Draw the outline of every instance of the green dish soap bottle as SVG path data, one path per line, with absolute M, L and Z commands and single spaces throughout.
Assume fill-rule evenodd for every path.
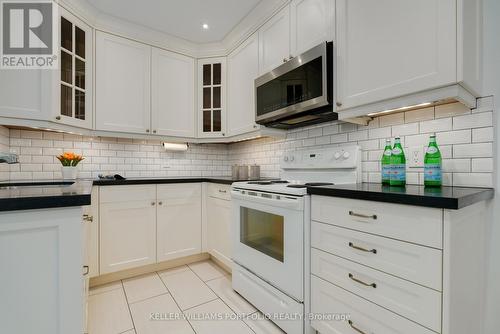
M 389 185 L 390 183 L 391 169 L 391 159 L 392 153 L 391 140 L 387 138 L 381 161 L 381 176 L 382 184 L 385 185 Z
M 437 144 L 435 135 L 431 135 L 424 159 L 424 187 L 441 187 L 442 183 L 442 159 L 440 151 Z
M 390 186 L 406 186 L 406 160 L 403 149 L 401 145 L 400 137 L 396 137 L 395 140 L 394 146 L 392 150 L 391 161 L 391 169 Z

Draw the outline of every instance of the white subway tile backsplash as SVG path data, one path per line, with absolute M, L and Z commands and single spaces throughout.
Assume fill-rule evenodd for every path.
M 86 158 L 81 164 L 80 177 L 95 177 L 99 174 L 121 173 L 126 177 L 165 176 L 206 176 L 229 175 L 231 164 L 261 164 L 261 175 L 265 177 L 280 177 L 280 160 L 284 150 L 294 150 L 309 147 L 322 147 L 357 144 L 362 148 L 363 182 L 380 182 L 380 161 L 386 138 L 400 136 L 405 152 L 412 146 L 427 146 L 430 134 L 435 132 L 443 159 L 443 185 L 483 186 L 492 184 L 493 158 L 493 128 L 492 113 L 487 110 L 493 101 L 480 99 L 478 105 L 481 111 L 472 113 L 459 105 L 440 106 L 376 117 L 367 126 L 333 122 L 287 131 L 286 139 L 264 138 L 231 144 L 217 144 L 191 145 L 187 152 L 164 152 L 159 141 L 113 138 L 95 138 L 59 133 L 0 128 L 0 150 L 6 149 L 20 154 L 21 164 L 9 166 L 0 163 L 0 179 L 41 179 L 61 178 L 60 164 L 55 157 L 67 150 L 83 154 Z M 423 184 L 423 168 L 408 168 L 407 175 L 407 184 Z
M 493 127 L 486 127 L 484 128 L 472 129 L 472 142 L 492 142 L 494 136 L 493 131 Z
M 436 138 L 438 145 L 459 144 L 470 143 L 471 141 L 471 130 L 462 130 L 458 131 L 452 131 L 442 132 L 436 133 Z
M 434 107 L 430 107 L 426 108 L 409 111 L 404 113 L 405 117 L 405 123 L 408 123 L 422 121 L 430 120 L 434 119 Z
M 471 168 L 471 160 L 469 159 L 443 159 L 442 162 L 442 167 L 443 171 L 450 172 L 470 172 Z
M 485 157 L 492 157 L 492 143 L 479 143 L 477 144 L 471 144 L 453 145 L 453 158 L 462 158 Z
M 468 115 L 453 117 L 453 128 L 454 130 L 474 128 L 492 126 L 492 112 L 485 112 L 483 113 L 476 113 Z
M 450 117 L 463 114 L 469 114 L 471 113 L 470 109 L 469 109 L 464 105 L 462 103 L 456 102 L 457 103 L 452 103 L 441 105 L 436 106 L 435 109 L 435 118 L 439 118 Z
M 396 137 L 397 136 L 401 137 L 402 136 L 418 134 L 419 132 L 419 123 L 414 122 L 416 123 L 411 123 L 393 126 L 392 129 L 392 136 Z
M 388 138 L 390 138 L 392 133 L 391 131 L 391 127 L 389 125 L 388 127 L 384 127 L 375 129 L 370 129 L 368 133 L 368 137 L 371 139 Z
M 396 114 L 392 114 L 378 117 L 379 121 L 379 126 L 382 127 L 397 125 L 405 123 L 404 114 L 405 113 L 394 113 Z
M 348 135 L 348 140 L 351 141 L 355 141 L 364 140 L 368 139 L 368 130 L 359 130 L 355 132 L 350 132 Z
M 487 96 L 489 97 L 484 97 L 477 99 L 477 108 L 472 110 L 473 113 L 476 112 L 493 111 L 494 105 L 493 96 Z
M 492 187 L 493 183 L 492 173 L 453 173 L 453 185 L 458 186 L 487 187 Z
M 472 159 L 472 172 L 489 172 L 489 173 L 493 172 L 494 165 L 493 158 L 476 158 Z
M 332 144 L 339 143 L 343 143 L 347 142 L 347 134 L 336 134 L 338 135 L 333 135 L 329 138 L 331 138 L 331 142 Z
M 420 122 L 420 133 L 428 133 L 444 131 L 448 131 L 452 129 L 452 119 L 450 118 L 441 118 L 443 119 L 438 119 Z

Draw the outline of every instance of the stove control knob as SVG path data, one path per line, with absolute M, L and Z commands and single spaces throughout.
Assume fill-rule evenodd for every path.
M 334 157 L 337 161 L 340 157 L 342 155 L 338 152 L 337 151 L 334 155 Z
M 350 153 L 346 151 L 346 152 L 343 153 L 343 157 L 344 159 L 348 159 L 350 157 Z

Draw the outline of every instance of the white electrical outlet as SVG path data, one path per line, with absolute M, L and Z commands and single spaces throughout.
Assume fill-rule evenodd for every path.
M 424 147 L 422 146 L 416 146 L 414 147 L 410 147 L 409 152 L 407 159 L 408 165 L 411 168 L 416 168 L 423 167 L 424 165 Z

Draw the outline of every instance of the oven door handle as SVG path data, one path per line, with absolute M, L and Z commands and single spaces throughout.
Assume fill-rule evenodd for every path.
M 272 194 L 249 190 L 232 189 L 231 194 L 232 198 L 238 200 L 249 201 L 273 206 L 299 210 L 303 209 L 303 197 L 293 197 L 285 195 Z M 266 196 L 272 196 L 270 197 L 264 197 Z

